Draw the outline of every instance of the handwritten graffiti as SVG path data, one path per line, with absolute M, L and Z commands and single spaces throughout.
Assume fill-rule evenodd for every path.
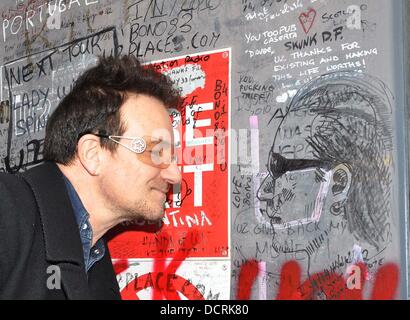
M 198 231 L 192 230 L 187 235 L 180 247 L 178 253 L 166 267 L 166 261 L 161 256 L 161 252 L 167 251 L 170 241 L 170 235 L 164 232 L 163 236 L 169 239 L 169 241 L 163 241 L 157 244 L 157 250 L 158 254 L 154 261 L 154 266 L 153 271 L 139 277 L 128 283 L 121 293 L 123 299 L 131 300 L 135 300 L 139 299 L 137 293 L 148 288 L 153 288 L 152 295 L 152 299 L 157 300 L 180 300 L 180 294 L 191 300 L 203 300 L 204 298 L 201 292 L 188 280 L 177 274 L 178 269 L 198 243 L 199 235 Z M 125 260 L 120 260 L 114 263 L 115 274 L 119 274 L 128 269 L 129 263 Z
M 28 169 L 30 167 L 40 163 L 43 161 L 43 149 L 44 139 L 39 140 L 37 139 L 32 139 L 26 143 L 25 147 L 21 148 L 17 154 L 12 156 L 8 155 L 3 159 L 5 168 L 0 168 L 0 173 L 3 169 L 3 171 L 14 174 L 20 171 Z
M 42 161 L 42 145 L 47 121 L 58 102 L 69 92 L 77 76 L 100 55 L 130 53 L 148 62 L 166 58 L 156 65 L 159 71 L 168 73 L 184 95 L 178 126 L 174 126 L 178 159 L 190 159 L 180 166 L 183 177 L 181 185 L 174 187 L 166 202 L 166 212 L 161 225 L 138 221 L 125 222 L 115 246 L 120 260 L 114 263 L 116 275 L 129 274 L 122 294 L 125 299 L 141 299 L 151 295 L 156 299 L 208 299 L 208 292 L 244 299 L 254 298 L 251 290 L 258 290 L 258 298 L 297 299 L 356 299 L 395 296 L 397 268 L 386 263 L 388 257 L 398 256 L 397 208 L 392 199 L 397 198 L 396 178 L 400 160 L 395 158 L 401 139 L 395 139 L 390 92 L 383 83 L 365 74 L 386 74 L 385 79 L 393 80 L 384 61 L 392 61 L 392 51 L 382 45 L 391 32 L 379 23 L 381 16 L 390 17 L 390 5 L 361 1 L 353 4 L 335 1 L 263 0 L 224 1 L 220 0 L 165 0 L 101 1 L 19 0 L 4 6 L 0 11 L 4 48 L 0 113 L 0 172 L 15 173 L 26 170 Z M 201 277 L 193 275 L 199 268 L 190 262 L 211 257 L 226 259 L 226 269 Z M 349 265 L 362 267 L 360 283 L 373 288 L 370 295 L 347 287 Z M 186 255 L 175 257 L 188 230 L 200 229 L 199 243 Z M 223 61 L 208 50 L 218 49 L 229 46 L 236 53 L 222 73 Z M 189 140 L 213 138 L 208 145 L 186 147 L 185 128 L 194 133 Z M 237 151 L 242 162 L 241 150 L 250 151 L 249 161 L 236 167 L 234 156 Z M 251 133 L 235 138 L 230 134 L 243 126 L 251 126 Z M 205 134 L 207 122 L 210 128 L 221 130 L 221 136 Z M 230 291 L 229 271 L 238 271 L 232 283 L 235 287 Z M 219 277 L 225 277 L 227 285 L 218 287 Z M 156 231 L 161 226 L 170 232 L 169 236 Z M 213 110 L 199 110 L 212 102 Z M 328 73 L 353 69 L 358 72 Z M 387 289 L 378 280 L 392 285 Z M 214 164 L 211 170 L 201 164 Z M 259 125 L 252 127 L 252 121 L 250 115 Z M 370 280 L 361 264 L 365 263 Z
M 8 124 L 7 135 L 2 127 L 1 134 L 5 142 L 4 154 L 0 155 L 2 171 L 13 173 L 27 169 L 34 165 L 39 164 L 42 160 L 42 148 L 44 133 L 49 116 L 55 108 L 58 103 L 70 89 L 74 79 L 96 59 L 93 55 L 110 55 L 117 52 L 116 28 L 110 27 L 98 32 L 45 51 L 40 54 L 32 54 L 23 59 L 15 57 L 4 65 L 2 75 L 4 82 L 3 94 L 10 99 L 1 102 L 0 111 L 0 124 Z M 104 39 L 109 36 L 109 40 Z
M 21 4 L 14 10 L 9 9 L 9 12 L 1 12 L 0 14 L 2 18 L 2 40 L 5 42 L 15 36 L 24 32 L 31 32 L 36 29 L 36 25 L 46 24 L 51 29 L 53 29 L 53 19 L 65 12 L 82 6 L 79 1 L 57 1 L 53 2 L 44 0 L 39 0 L 37 1 L 28 1 L 28 4 Z M 91 1 L 81 1 L 83 6 L 86 7 L 93 4 L 97 4 L 99 0 Z M 73 4 L 77 4 L 74 7 Z
M 204 48 L 215 48 L 221 34 L 215 31 L 203 33 L 205 32 L 195 30 L 194 23 L 197 17 L 215 10 L 221 5 L 222 1 L 186 1 L 179 5 L 176 0 L 171 7 L 164 6 L 164 2 L 159 2 L 154 0 L 148 1 L 138 1 L 128 7 L 128 13 L 126 19 L 130 21 L 128 44 L 128 53 L 141 57 L 147 57 L 152 56 L 158 53 L 176 53 L 181 52 L 188 47 L 195 49 Z

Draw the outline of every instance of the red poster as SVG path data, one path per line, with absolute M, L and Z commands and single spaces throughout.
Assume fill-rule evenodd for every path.
M 230 101 L 229 97 L 230 79 L 230 50 L 226 49 L 189 56 L 153 63 L 160 71 L 168 75 L 180 91 L 184 99 L 183 108 L 178 112 L 171 112 L 178 159 L 183 181 L 180 187 L 175 188 L 169 196 L 162 227 L 159 231 L 157 225 L 148 225 L 136 221 L 116 228 L 109 243 L 112 259 L 170 258 L 177 257 L 183 251 L 189 250 L 188 258 L 229 258 L 229 160 L 228 155 L 230 119 Z

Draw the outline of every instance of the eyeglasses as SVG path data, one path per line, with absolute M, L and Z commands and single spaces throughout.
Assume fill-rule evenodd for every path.
M 140 161 L 151 166 L 163 169 L 168 168 L 173 163 L 177 163 L 177 157 L 174 152 L 174 148 L 172 144 L 161 139 L 148 136 L 138 137 L 133 137 L 109 135 L 102 133 L 85 132 L 80 137 L 86 134 L 91 134 L 103 138 L 108 139 L 124 147 L 137 155 Z M 129 145 L 126 144 L 120 141 L 125 140 L 131 141 Z
M 269 154 L 268 161 L 268 170 L 272 178 L 277 179 L 285 173 L 291 171 L 295 171 L 307 169 L 312 168 L 321 168 L 327 170 L 329 170 L 336 165 L 334 162 L 329 160 L 315 159 L 288 159 L 279 154 L 274 152 L 271 150 Z
M 284 229 L 290 226 L 295 226 L 299 224 L 306 224 L 312 221 L 318 221 L 322 213 L 324 203 L 330 184 L 332 174 L 330 170 L 337 164 L 335 161 L 324 159 L 288 159 L 277 153 L 271 150 L 269 154 L 267 167 L 269 173 L 264 179 L 257 192 L 257 199 L 260 201 L 266 201 L 266 203 L 272 210 L 267 209 L 260 212 L 265 212 L 269 218 L 281 221 L 280 223 L 273 223 L 274 229 Z M 322 169 L 325 171 L 321 179 L 316 181 L 320 183 L 313 198 L 315 200 L 310 217 L 300 214 L 300 217 L 294 217 L 284 223 L 283 220 L 290 216 L 282 217 L 277 213 L 281 206 L 287 201 L 291 201 L 291 199 L 283 200 L 284 192 L 280 193 L 280 190 L 276 190 L 277 181 L 286 174 L 292 174 L 292 172 L 300 172 L 297 174 L 306 174 L 315 169 Z M 282 187 L 282 191 L 287 190 Z M 294 182 L 294 187 L 297 185 Z

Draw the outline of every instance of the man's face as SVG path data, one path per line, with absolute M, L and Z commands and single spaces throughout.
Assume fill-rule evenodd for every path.
M 167 168 L 161 168 L 155 165 L 157 158 L 150 164 L 151 155 L 150 151 L 153 146 L 148 143 L 146 154 L 137 154 L 120 145 L 113 154 L 107 150 L 104 154 L 104 173 L 101 179 L 101 189 L 113 211 L 117 213 L 121 220 L 143 219 L 149 221 L 159 221 L 163 216 L 167 192 L 172 184 L 178 184 L 181 179 L 181 174 L 175 162 L 170 164 Z M 168 111 L 162 103 L 155 98 L 144 95 L 130 95 L 121 108 L 121 119 L 126 129 L 122 137 L 150 137 L 156 141 L 162 141 L 161 144 L 171 146 L 173 145 L 173 132 Z M 132 140 L 120 139 L 121 143 L 132 148 Z M 145 161 L 141 160 L 143 156 Z
M 309 145 L 308 140 L 324 122 L 323 118 L 307 111 L 289 112 L 277 131 L 269 156 L 267 166 L 268 171 L 259 188 L 257 195 L 260 202 L 261 213 L 265 216 L 276 229 L 284 229 L 286 225 L 294 226 L 319 220 L 324 210 L 325 204 L 332 178 L 332 170 L 315 157 L 313 148 Z

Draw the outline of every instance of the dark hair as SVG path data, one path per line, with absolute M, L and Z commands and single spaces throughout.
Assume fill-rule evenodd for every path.
M 44 159 L 67 165 L 75 158 L 78 140 L 84 133 L 95 132 L 104 132 L 114 135 L 122 135 L 126 129 L 120 118 L 120 108 L 126 100 L 129 93 L 142 94 L 157 98 L 168 108 L 178 108 L 180 103 L 180 97 L 177 90 L 173 87 L 170 79 L 157 71 L 153 65 L 142 65 L 138 59 L 130 54 L 117 57 L 100 57 L 97 65 L 87 70 L 78 78 L 69 94 L 63 98 L 48 120 L 44 145 Z M 117 149 L 117 145 L 106 139 L 101 139 L 101 146 L 113 152 Z

